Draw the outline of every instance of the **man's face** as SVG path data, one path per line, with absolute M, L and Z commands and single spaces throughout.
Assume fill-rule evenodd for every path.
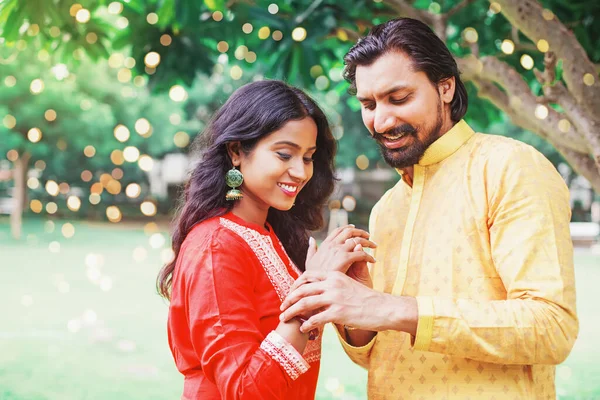
M 449 105 L 454 93 L 454 79 L 435 87 L 424 72 L 413 71 L 411 58 L 399 52 L 391 52 L 381 56 L 372 65 L 356 67 L 356 79 L 357 97 L 361 103 L 363 122 L 379 145 L 385 161 L 394 168 L 403 168 L 417 164 L 427 148 L 452 126 L 449 114 Z M 449 84 L 452 90 L 447 90 Z

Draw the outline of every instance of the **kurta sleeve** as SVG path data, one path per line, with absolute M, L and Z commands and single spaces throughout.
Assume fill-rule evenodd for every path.
M 488 201 L 488 220 L 490 248 L 497 274 L 507 293 L 507 300 L 480 301 L 422 296 L 417 298 L 419 316 L 418 327 L 414 349 L 443 353 L 487 362 L 513 364 L 559 364 L 568 356 L 578 333 L 578 320 L 576 315 L 573 255 L 569 226 L 570 218 L 569 194 L 565 184 L 550 162 L 529 146 L 523 146 L 494 165 L 486 185 L 491 194 Z
M 225 243 L 213 243 L 202 249 L 190 249 L 182 261 L 181 267 L 186 271 L 184 285 L 188 323 L 192 345 L 200 361 L 202 369 L 208 379 L 216 385 L 223 399 L 284 399 L 292 381 L 305 372 L 309 366 L 299 353 L 281 336 L 274 330 L 265 337 L 259 329 L 259 318 L 255 308 L 256 297 L 252 296 L 258 270 L 250 252 L 243 243 L 233 241 Z
M 353 346 L 346 341 L 343 335 L 341 335 L 336 326 L 336 331 L 342 347 L 350 359 L 356 364 L 366 369 L 369 369 L 371 352 L 377 338 L 377 333 L 366 345 L 358 347 Z M 377 243 L 376 230 L 375 228 L 377 224 L 378 212 L 381 203 L 386 201 L 388 194 L 386 193 L 372 209 L 369 220 L 369 229 L 370 239 Z M 377 258 L 376 249 L 365 249 L 365 251 L 370 251 L 373 257 Z M 370 264 L 369 269 L 371 276 L 374 280 L 376 279 L 373 275 L 373 271 L 374 265 Z M 374 287 L 376 290 L 378 285 L 374 281 Z

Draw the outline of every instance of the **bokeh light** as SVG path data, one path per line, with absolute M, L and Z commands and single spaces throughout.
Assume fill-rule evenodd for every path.
M 31 128 L 28 132 L 27 136 L 29 141 L 33 142 L 31 143 L 36 143 L 40 141 L 42 138 L 42 133 L 40 129 L 38 128 Z
M 306 39 L 307 35 L 307 32 L 305 28 L 301 27 L 296 27 L 292 32 L 292 39 L 295 41 L 300 42 Z
M 366 170 L 369 166 L 369 159 L 364 155 L 359 155 L 356 159 L 356 163 L 357 167 L 361 170 Z

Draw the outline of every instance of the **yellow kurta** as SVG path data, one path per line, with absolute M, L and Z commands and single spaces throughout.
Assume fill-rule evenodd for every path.
M 414 171 L 413 188 L 402 179 L 381 198 L 372 211 L 370 222 L 371 239 L 379 245 L 374 253 L 377 263 L 371 266 L 374 288 L 380 292 L 416 297 L 419 311 L 418 329 L 413 345 L 409 334 L 395 331 L 379 332 L 368 345 L 358 348 L 342 343 L 351 360 L 368 369 L 368 399 L 555 399 L 554 365 L 562 362 L 570 352 L 578 332 L 576 312 L 572 244 L 569 231 L 570 211 L 568 189 L 552 164 L 531 146 L 504 137 L 475 133 L 465 121 L 461 121 L 429 147 Z

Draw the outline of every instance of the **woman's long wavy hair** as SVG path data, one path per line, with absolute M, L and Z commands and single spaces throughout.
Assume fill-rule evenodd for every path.
M 225 199 L 228 188 L 225 182 L 225 174 L 233 166 L 227 150 L 227 143 L 239 141 L 243 152 L 249 155 L 260 140 L 284 126 L 289 121 L 311 117 L 317 125 L 317 149 L 313 156 L 314 172 L 311 179 L 297 196 L 294 207 L 287 211 L 270 208 L 267 219 L 292 260 L 303 271 L 308 245 L 308 231 L 321 229 L 323 222 L 322 209 L 335 186 L 334 161 L 336 145 L 324 113 L 310 97 L 300 90 L 280 81 L 267 80 L 247 84 L 236 90 L 224 105 L 217 111 L 203 133 L 196 140 L 195 146 L 200 153 L 200 160 L 193 170 L 185 188 L 175 220 L 172 238 L 172 248 L 175 255 L 174 260 L 162 268 L 157 278 L 157 291 L 165 298 L 170 299 L 173 274 L 178 256 L 185 238 L 195 225 L 210 218 L 224 214 L 232 209 L 234 203 Z

